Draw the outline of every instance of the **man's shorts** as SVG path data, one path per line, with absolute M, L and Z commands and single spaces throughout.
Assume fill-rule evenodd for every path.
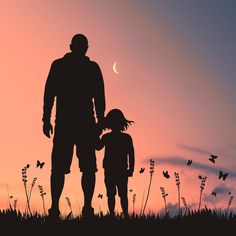
M 107 193 L 107 197 L 114 197 L 116 194 L 118 189 L 118 193 L 119 197 L 126 197 L 127 195 L 128 176 L 127 173 L 119 173 L 109 172 L 105 171 L 105 182 Z
M 76 154 L 78 158 L 79 162 L 79 167 L 81 172 L 97 172 L 96 158 L 94 141 L 95 134 L 91 133 L 88 135 L 81 137 L 73 135 L 66 135 L 63 131 L 63 135 L 58 128 L 56 129 L 53 143 L 52 156 L 52 173 L 66 174 L 70 173 L 70 167 L 72 162 L 74 147 L 76 147 Z

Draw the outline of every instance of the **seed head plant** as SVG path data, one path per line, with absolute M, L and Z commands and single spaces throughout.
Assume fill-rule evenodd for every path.
M 186 214 L 188 212 L 188 208 L 187 203 L 185 197 L 181 197 L 181 199 L 185 208 L 186 212 L 185 210 Z
M 135 213 L 135 206 L 136 198 L 136 194 L 133 194 L 133 200 L 132 198 L 133 202 L 133 216 Z
M 203 176 L 201 180 L 200 191 L 199 205 L 199 209 L 198 209 L 200 212 L 202 200 L 202 194 L 206 184 L 207 176 L 204 177 Z
M 151 187 L 152 179 L 154 171 L 155 161 L 151 159 L 150 160 L 150 172 L 149 170 L 150 176 L 148 190 L 145 203 L 144 205 L 142 214 L 144 215 L 145 210 L 149 196 Z
M 27 214 L 29 210 L 30 215 L 32 215 L 30 207 L 29 198 L 28 192 L 27 189 L 27 170 L 28 170 L 30 166 L 28 163 L 22 170 L 22 180 L 24 187 L 26 198 L 27 205 L 26 210 L 26 214 Z
M 38 185 L 39 190 L 41 198 L 42 198 L 43 208 L 44 215 L 46 215 L 45 201 L 44 197 L 46 194 L 46 192 L 44 192 L 43 187 L 44 186 Z
M 167 216 L 167 210 L 166 197 L 169 195 L 165 192 L 165 188 L 164 187 L 160 187 L 161 193 L 164 201 L 165 209 L 165 213 Z
M 234 197 L 235 196 L 230 196 L 228 203 L 226 214 L 228 217 L 229 209 L 233 201 Z
M 178 191 L 178 203 L 179 215 L 180 213 L 180 182 L 179 173 L 175 172 L 174 172 L 176 184 Z

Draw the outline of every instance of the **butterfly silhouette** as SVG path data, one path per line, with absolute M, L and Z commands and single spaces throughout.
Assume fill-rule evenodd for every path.
M 99 194 L 98 197 L 99 198 L 101 198 L 102 200 L 103 194 Z
M 144 172 L 145 168 L 140 168 L 139 173 L 142 174 Z
M 45 163 L 46 162 L 40 162 L 38 159 L 37 162 L 36 167 L 40 167 L 38 168 L 42 169 Z
M 228 173 L 224 173 L 221 171 L 219 171 L 219 179 L 221 179 L 221 178 L 225 181 L 228 175 Z
M 208 159 L 213 163 L 215 163 L 215 159 L 219 157 L 215 155 L 211 155 L 211 158 Z
M 188 160 L 187 163 L 187 165 L 191 165 L 192 164 L 192 160 Z
M 27 163 L 26 168 L 29 168 L 30 166 L 30 164 L 28 164 Z
M 14 197 L 11 195 L 10 198 L 11 199 Z
M 211 195 L 212 195 L 216 196 L 216 192 L 214 190 Z
M 200 174 L 198 177 L 200 180 L 203 179 L 203 178 Z
M 133 190 L 134 189 L 130 189 L 129 192 L 132 192 Z
M 170 174 L 169 176 L 168 171 L 163 171 L 163 176 L 168 179 L 169 177 L 170 179 Z

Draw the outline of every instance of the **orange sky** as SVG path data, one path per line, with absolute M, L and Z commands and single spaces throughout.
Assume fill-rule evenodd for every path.
M 210 67 L 204 54 L 192 48 L 190 43 L 174 30 L 175 25 L 170 25 L 160 5 L 155 14 L 141 3 L 122 1 L 71 1 L 42 1 L 0 1 L 0 27 L 2 31 L 0 48 L 1 52 L 0 58 L 1 68 L 0 73 L 1 83 L 0 90 L 1 124 L 1 141 L 0 156 L 1 160 L 0 183 L 0 207 L 7 207 L 7 184 L 9 189 L 9 194 L 17 198 L 20 206 L 25 204 L 24 194 L 21 179 L 21 169 L 28 163 L 32 164 L 29 170 L 29 180 L 38 175 L 38 184 L 45 186 L 47 207 L 50 206 L 49 186 L 51 143 L 42 133 L 42 105 L 44 85 L 52 61 L 62 56 L 67 52 L 71 37 L 76 33 L 82 33 L 88 36 L 90 46 L 87 55 L 100 65 L 104 76 L 107 104 L 107 111 L 115 107 L 122 109 L 129 120 L 134 120 L 135 124 L 128 130 L 134 140 L 136 155 L 136 168 L 134 176 L 130 181 L 130 188 L 134 189 L 129 195 L 131 202 L 133 192 L 137 193 L 137 209 L 141 205 L 143 192 L 147 187 L 149 177 L 148 162 L 144 163 L 145 159 L 153 158 L 162 159 L 170 157 L 182 157 L 207 166 L 212 166 L 208 159 L 211 152 L 220 155 L 216 168 L 232 171 L 236 167 L 233 153 L 235 149 L 235 110 L 231 92 L 226 84 L 222 83 L 217 69 Z M 179 171 L 183 194 L 189 204 L 197 203 L 200 183 L 197 176 L 205 171 L 193 167 L 177 166 L 172 163 L 161 164 L 157 163 L 148 208 L 155 211 L 163 207 L 159 186 L 164 186 L 169 194 L 168 201 L 175 205 L 177 199 L 173 171 Z M 66 210 L 65 196 L 69 196 L 77 212 L 82 205 L 82 195 L 80 183 L 80 174 L 74 157 L 71 175 L 67 175 L 65 188 L 61 200 L 61 206 Z M 98 153 L 98 167 L 97 182 L 93 204 L 97 211 L 100 203 L 103 210 L 107 209 L 105 199 L 98 200 L 97 193 L 105 193 L 103 181 L 102 159 L 103 151 Z M 221 186 L 222 181 L 217 181 L 217 174 L 205 172 L 210 177 L 206 192 L 208 196 L 215 186 Z M 206 203 L 216 207 L 226 207 L 228 196 L 223 194 L 221 198 L 213 199 Z M 42 209 L 38 189 L 34 188 L 32 204 L 36 209 Z M 35 169 L 36 160 L 46 161 L 44 170 Z M 229 187 L 233 191 L 234 177 L 230 178 L 224 188 Z M 162 175 L 162 170 L 169 170 L 171 177 L 168 181 Z M 112 72 L 112 65 L 117 60 L 119 75 Z M 205 154 L 194 151 L 185 146 L 207 150 Z M 146 167 L 144 174 L 140 175 L 138 171 L 140 167 Z

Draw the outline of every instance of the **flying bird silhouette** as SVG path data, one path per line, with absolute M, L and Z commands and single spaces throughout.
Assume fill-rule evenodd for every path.
M 213 163 L 215 163 L 215 159 L 217 159 L 219 157 L 215 155 L 209 155 L 212 156 L 208 159 Z
M 140 168 L 139 173 L 142 174 L 144 172 L 145 168 Z
M 41 170 L 42 169 L 45 163 L 46 162 L 41 162 L 38 160 L 37 159 L 36 169 L 38 166 Z
M 163 176 L 168 179 L 169 177 L 170 179 L 170 174 L 169 176 L 168 171 L 163 171 Z
M 103 194 L 99 194 L 98 197 L 99 198 L 101 198 L 102 200 Z
M 216 192 L 214 190 L 211 195 L 216 196 Z
M 221 171 L 219 171 L 219 179 L 221 179 L 221 178 L 225 181 L 228 175 L 228 173 L 224 173 Z
M 188 160 L 187 163 L 187 165 L 191 165 L 192 164 L 192 160 Z
M 132 192 L 133 190 L 134 189 L 130 189 L 129 192 Z

